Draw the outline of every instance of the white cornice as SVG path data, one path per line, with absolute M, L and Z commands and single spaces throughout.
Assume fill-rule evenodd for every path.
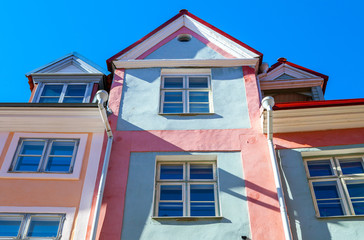
M 251 66 L 255 67 L 259 60 L 258 58 L 252 58 L 248 59 L 167 59 L 157 60 L 159 59 L 153 60 L 138 60 L 114 61 L 115 68 L 123 68 L 127 69 L 134 68 L 139 68 L 162 67 L 223 67 L 246 66 Z
M 299 88 L 303 88 L 317 86 L 322 86 L 324 82 L 322 78 L 308 78 L 306 79 L 297 79 L 277 80 L 260 80 L 260 84 L 261 90 L 282 89 Z
M 104 127 L 97 107 L 93 108 L 66 108 L 58 107 L 54 108 L 36 107 L 0 107 L 0 132 L 7 132 L 11 131 L 18 132 L 104 132 Z
M 343 106 L 327 107 L 295 109 L 279 110 L 275 110 L 273 113 L 273 129 L 274 133 L 296 132 L 313 131 L 317 131 L 339 129 L 364 128 L 364 105 L 354 105 L 352 106 Z M 264 111 L 262 115 L 264 133 L 266 133 L 266 111 Z
M 318 78 L 318 76 L 312 74 L 307 72 L 293 67 L 286 64 L 283 64 L 281 65 L 269 72 L 263 75 L 262 73 L 260 76 L 259 75 L 261 81 L 268 80 L 273 80 L 278 77 L 285 73 L 295 78 L 301 79 L 308 78 L 308 79 L 313 78 Z

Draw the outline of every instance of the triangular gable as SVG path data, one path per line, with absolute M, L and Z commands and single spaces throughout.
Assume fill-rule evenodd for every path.
M 279 58 L 277 63 L 273 64 L 266 73 L 260 74 L 259 77 L 261 82 L 282 81 L 289 80 L 296 81 L 294 80 L 301 81 L 307 79 L 307 81 L 314 82 L 321 81 L 321 86 L 324 93 L 325 91 L 328 79 L 328 76 L 303 67 L 293 63 L 289 62 L 284 58 Z M 288 75 L 294 78 L 286 78 L 287 74 Z
M 75 52 L 73 52 L 62 57 L 52 62 L 34 70 L 26 74 L 28 76 L 34 74 L 40 74 L 44 73 L 51 74 L 49 73 L 60 74 L 86 74 L 84 73 L 108 75 L 109 73 L 101 67 Z
M 185 10 L 181 10 L 178 14 L 144 37 L 112 57 L 107 60 L 108 67 L 110 70 L 110 63 L 115 60 L 130 60 L 143 59 L 162 46 L 176 37 L 177 33 L 185 33 L 187 32 L 212 49 L 226 58 L 244 58 L 248 59 L 253 58 L 260 58 L 263 56 L 261 53 L 236 39 L 225 33 Z

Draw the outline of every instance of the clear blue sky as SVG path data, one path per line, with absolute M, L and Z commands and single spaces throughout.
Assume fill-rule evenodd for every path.
M 247 1 L 243 0 L 229 1 L 202 1 L 194 0 L 174 1 L 114 0 L 102 1 L 90 0 L 86 1 L 80 0 L 43 1 L 37 0 L 5 1 L 0 2 L 0 67 L 2 90 L 0 102 L 25 102 L 29 100 L 30 92 L 25 73 L 44 65 L 74 50 L 106 69 L 105 60 L 139 39 L 178 13 L 180 9 L 187 9 L 192 13 L 236 38 L 265 54 L 263 60 L 271 65 L 280 57 L 285 57 L 289 61 L 330 76 L 325 99 L 364 98 L 364 82 L 362 57 L 364 53 L 363 37 L 364 23 L 364 3 L 360 1 L 315 0 L 299 1 Z

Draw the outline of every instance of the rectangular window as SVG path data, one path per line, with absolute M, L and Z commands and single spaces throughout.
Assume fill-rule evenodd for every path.
M 322 217 L 341 216 L 364 215 L 364 160 L 363 156 L 345 157 L 338 157 L 315 159 L 309 159 L 305 160 L 305 166 L 316 210 L 318 216 Z
M 208 75 L 162 75 L 161 94 L 161 108 L 160 112 L 166 114 L 180 114 L 189 113 L 195 114 L 212 113 L 212 108 L 210 76 Z
M 177 162 L 168 162 L 162 161 L 157 163 L 156 190 L 154 216 L 159 217 L 212 217 L 219 216 L 218 198 L 217 185 L 216 162 L 197 162 L 193 161 Z
M 53 239 L 55 240 L 60 239 L 64 220 L 65 220 L 65 214 L 31 214 L 16 213 L 12 214 L 0 214 L 0 239 Z
M 71 139 L 25 139 L 21 138 L 18 143 L 17 150 L 14 157 L 13 162 L 9 170 L 11 172 L 34 172 L 57 173 L 72 173 L 79 140 Z
M 86 102 L 86 99 L 88 99 L 88 84 L 56 84 L 44 83 L 39 96 L 38 102 L 41 103 L 81 103 Z

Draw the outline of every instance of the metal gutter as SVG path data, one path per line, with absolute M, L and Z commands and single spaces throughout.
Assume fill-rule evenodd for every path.
M 96 238 L 97 231 L 99 219 L 100 210 L 105 186 L 110 156 L 112 145 L 113 140 L 113 136 L 104 105 L 108 98 L 108 93 L 103 90 L 99 90 L 96 94 L 95 98 L 97 99 L 97 104 L 99 108 L 100 114 L 105 127 L 106 133 L 108 137 L 107 143 L 102 170 L 96 200 L 95 208 L 95 212 L 91 228 L 91 240 L 95 240 Z
M 278 168 L 278 164 L 273 142 L 273 111 L 274 101 L 273 97 L 268 96 L 262 100 L 262 104 L 263 108 L 267 110 L 267 142 L 269 150 L 272 167 L 273 168 L 274 180 L 276 187 L 279 204 L 280 210 L 283 226 L 285 238 L 287 240 L 292 240 L 292 235 L 289 223 L 288 214 L 286 210 L 286 206 L 283 193 L 281 181 L 279 172 Z

